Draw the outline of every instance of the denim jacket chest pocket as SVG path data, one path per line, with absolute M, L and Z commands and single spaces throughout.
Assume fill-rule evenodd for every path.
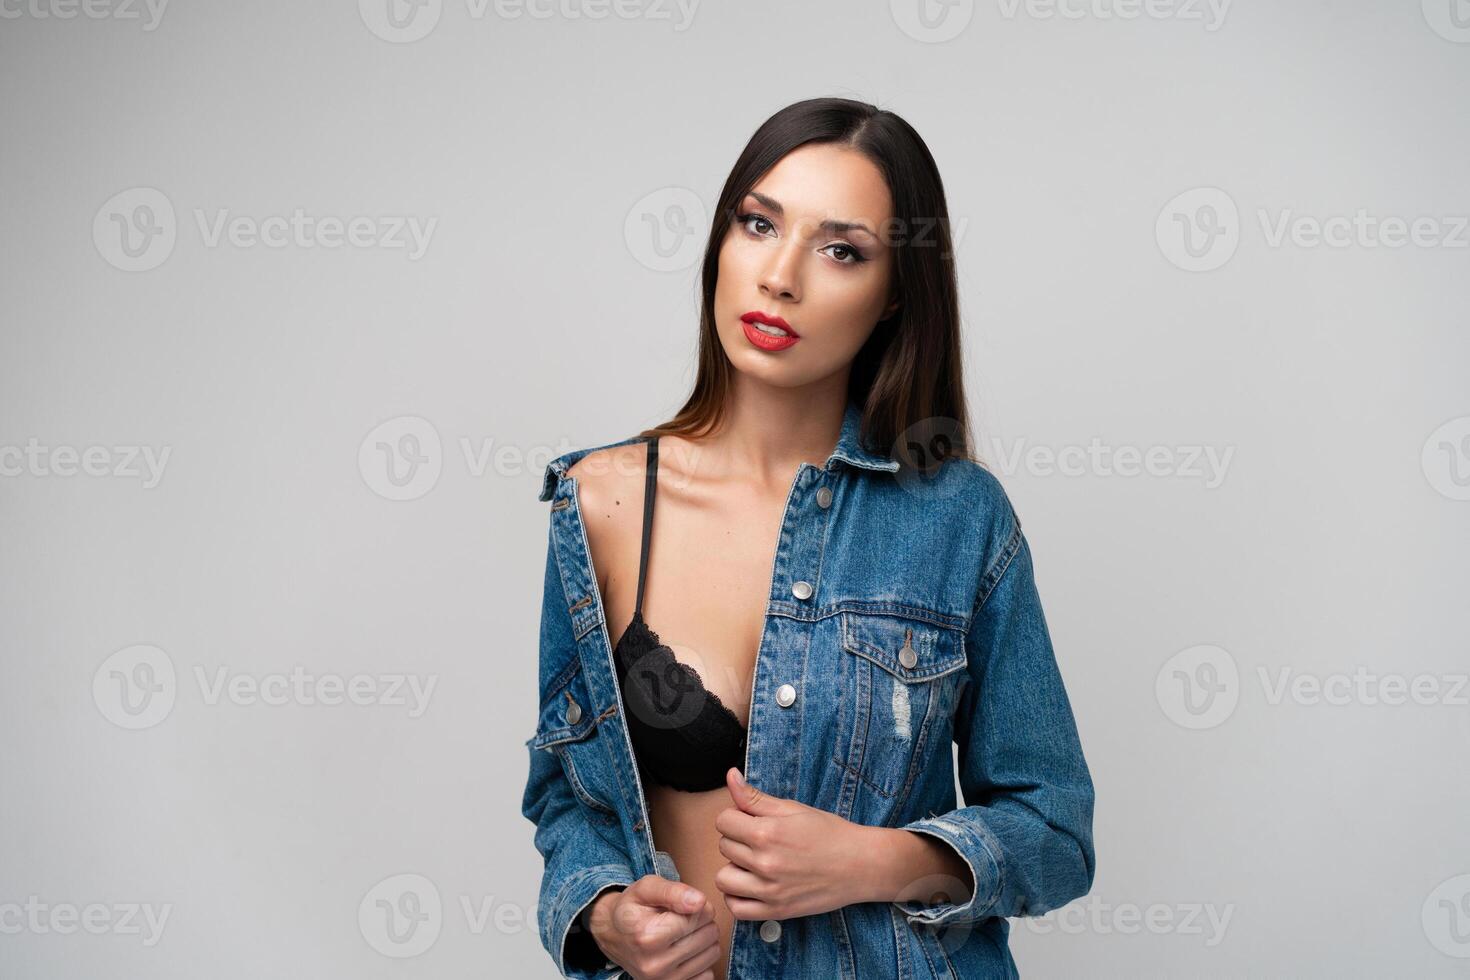
M 847 757 L 834 759 L 884 798 L 896 797 L 910 785 L 916 773 L 929 765 L 929 756 L 939 749 L 949 752 L 954 709 L 962 686 L 968 679 L 964 633 L 909 616 L 846 611 L 839 613 L 840 654 L 838 660 L 837 751 Z
M 592 708 L 579 660 L 573 659 L 565 679 L 540 707 L 535 735 L 531 741 L 531 749 L 552 751 L 560 762 L 572 790 L 579 802 L 595 816 L 609 822 L 616 821 L 616 812 L 608 789 L 611 766 L 602 743 L 597 714 Z

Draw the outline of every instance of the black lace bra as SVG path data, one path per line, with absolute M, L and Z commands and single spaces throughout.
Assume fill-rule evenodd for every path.
M 658 438 L 648 440 L 641 550 L 635 609 L 630 622 L 614 648 L 614 658 L 625 707 L 625 717 L 640 772 L 646 779 L 685 791 L 707 791 L 724 785 L 726 771 L 732 766 L 743 769 L 747 732 L 733 712 L 714 694 L 706 690 L 696 669 L 679 661 L 643 619 L 642 608 L 656 486 Z

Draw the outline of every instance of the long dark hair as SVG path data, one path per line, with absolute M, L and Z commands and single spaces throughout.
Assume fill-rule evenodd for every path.
M 925 472 L 950 457 L 973 458 L 962 376 L 958 296 L 946 199 L 936 164 L 919 134 L 901 116 L 861 101 L 826 96 L 797 102 L 775 113 L 753 134 L 728 176 L 718 200 L 704 256 L 697 374 L 691 395 L 672 419 L 639 434 L 645 436 L 664 434 L 698 437 L 716 428 L 722 418 L 734 371 L 715 332 L 714 307 L 719 251 L 743 199 L 757 181 L 790 151 L 807 144 L 837 144 L 861 152 L 879 168 L 890 189 L 894 211 L 895 272 L 899 309 L 879 323 L 853 359 L 847 396 L 863 412 L 862 436 L 867 447 Z

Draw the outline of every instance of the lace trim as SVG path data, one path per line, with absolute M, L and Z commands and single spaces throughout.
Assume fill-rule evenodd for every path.
M 627 725 L 635 746 L 635 764 L 647 779 L 684 792 L 704 792 L 723 786 L 729 766 L 742 766 L 748 731 L 714 693 L 707 690 L 696 670 L 678 660 L 637 612 L 614 649 L 618 678 L 628 708 Z M 670 667 L 685 683 L 674 680 Z M 651 725 L 650 718 L 666 723 Z
M 699 674 L 693 667 L 677 659 L 671 649 L 662 643 L 657 633 L 646 623 L 640 612 L 636 612 L 619 640 L 614 654 L 626 662 L 626 666 L 620 665 L 620 672 L 624 675 L 633 664 L 653 655 L 657 660 L 656 667 L 664 674 L 669 666 L 677 669 L 699 692 L 741 732 L 740 745 L 744 746 L 747 730 L 740 722 L 738 716 L 725 705 L 718 695 L 705 687 Z

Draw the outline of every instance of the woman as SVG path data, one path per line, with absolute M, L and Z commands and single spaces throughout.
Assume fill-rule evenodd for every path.
M 545 862 L 538 917 L 542 941 L 565 976 L 670 980 L 719 977 L 1014 977 L 1005 916 L 1039 915 L 1088 892 L 1094 879 L 1093 788 L 1034 583 L 1030 549 L 1000 483 L 969 456 L 956 290 L 943 188 L 928 149 L 902 118 L 858 101 L 814 98 L 780 110 L 753 135 L 722 190 L 705 256 L 698 372 L 692 395 L 673 420 L 621 441 L 563 454 L 547 467 L 540 500 L 552 500 L 540 642 L 540 707 L 523 807 Z M 953 741 L 965 805 L 956 807 Z

